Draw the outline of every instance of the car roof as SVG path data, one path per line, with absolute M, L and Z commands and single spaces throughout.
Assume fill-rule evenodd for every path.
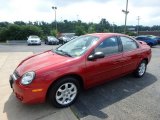
M 100 39 L 103 38 L 115 36 L 128 36 L 123 34 L 117 33 L 93 33 L 91 34 L 86 34 L 89 35 L 99 37 Z

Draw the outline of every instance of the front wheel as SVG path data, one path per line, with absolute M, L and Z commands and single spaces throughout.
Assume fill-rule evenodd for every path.
M 139 78 L 143 76 L 144 75 L 146 71 L 147 63 L 144 59 L 139 65 L 137 69 L 136 69 L 134 73 L 135 77 L 139 77 Z
M 80 88 L 79 81 L 77 79 L 70 77 L 66 77 L 68 78 L 63 78 L 59 80 L 54 84 L 52 86 L 49 92 L 49 97 L 48 95 L 50 103 L 54 105 L 56 107 L 60 108 L 67 107 L 74 103 L 79 94 L 80 90 Z

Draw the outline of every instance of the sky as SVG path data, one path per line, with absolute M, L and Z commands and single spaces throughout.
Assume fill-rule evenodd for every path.
M 62 21 L 66 19 L 71 21 L 76 20 L 80 20 L 84 22 L 93 22 L 97 23 L 102 19 L 100 18 L 105 18 L 109 23 L 119 25 L 123 25 L 124 23 L 125 15 L 122 11 L 123 8 L 125 11 L 126 4 L 126 0 L 0 0 L 0 22 L 5 21 L 9 22 L 20 21 L 28 22 L 29 21 L 33 21 L 31 22 L 38 21 L 53 22 L 55 19 L 55 12 L 52 8 L 52 6 L 56 6 L 57 8 L 56 12 L 57 14 L 57 21 Z M 128 0 L 128 9 L 129 13 L 127 19 L 127 25 L 137 25 L 138 21 L 137 20 L 138 16 L 140 16 L 140 25 L 149 26 L 156 25 L 160 25 L 160 0 Z

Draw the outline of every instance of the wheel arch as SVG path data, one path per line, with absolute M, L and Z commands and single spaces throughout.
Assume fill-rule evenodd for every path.
M 83 90 L 84 88 L 84 81 L 82 77 L 80 75 L 76 74 L 66 74 L 66 75 L 58 77 L 57 79 L 52 82 L 48 88 L 46 95 L 46 100 L 48 97 L 48 95 L 51 88 L 57 81 L 63 78 L 70 77 L 76 78 L 79 82 L 80 84 L 81 89 Z
M 148 65 L 149 60 L 148 62 L 148 58 L 144 58 L 143 60 L 142 58 L 142 62 L 144 59 Z

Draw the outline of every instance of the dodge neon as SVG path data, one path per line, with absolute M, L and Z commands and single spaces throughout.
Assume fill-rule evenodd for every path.
M 95 33 L 93 34 L 89 34 L 78 37 L 71 41 L 70 41 L 54 50 L 49 50 L 42 53 L 36 54 L 29 57 L 21 61 L 10 77 L 10 84 L 16 97 L 23 103 L 29 104 L 42 103 L 47 100 L 56 107 L 65 107 L 69 106 L 74 103 L 80 93 L 81 89 L 87 89 L 97 85 L 103 84 L 109 81 L 123 76 L 130 73 L 133 73 L 135 77 L 142 77 L 146 71 L 147 65 L 150 61 L 151 57 L 151 49 L 146 43 L 142 41 L 138 41 L 126 35 L 114 33 Z

